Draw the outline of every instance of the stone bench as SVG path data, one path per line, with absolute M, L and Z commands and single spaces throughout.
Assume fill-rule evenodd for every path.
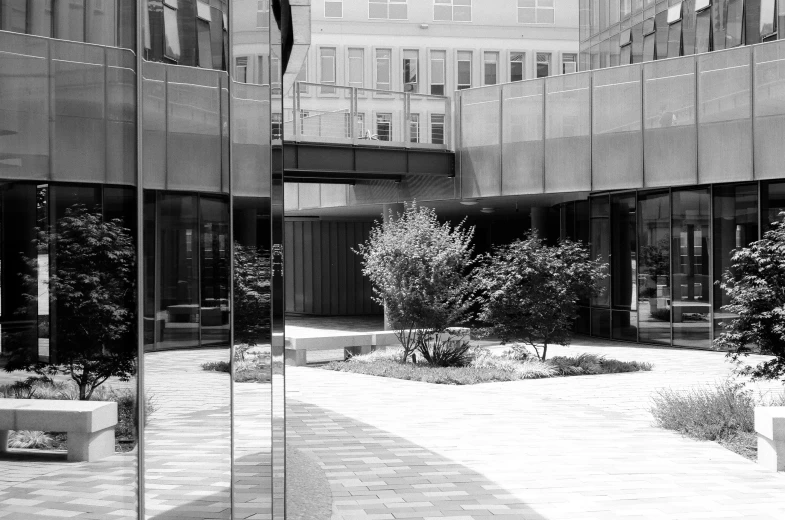
M 776 407 L 755 407 L 754 421 L 757 438 L 758 453 L 757 458 L 759 463 L 765 468 L 772 471 L 785 471 L 785 405 Z
M 368 354 L 377 349 L 401 345 L 394 331 L 380 331 L 378 332 L 352 333 L 307 337 L 287 337 L 285 343 L 285 355 L 287 364 L 292 364 L 296 366 L 307 366 L 307 351 L 344 349 L 344 360 L 353 355 L 361 355 Z M 448 328 L 444 336 L 451 335 L 457 339 L 464 340 L 469 340 L 469 329 L 463 328 Z
M 92 462 L 114 454 L 115 450 L 115 426 L 118 421 L 117 402 L 31 399 L 0 399 L 0 452 L 7 452 L 9 430 L 21 430 L 63 432 L 67 432 L 68 461 L 83 461 Z

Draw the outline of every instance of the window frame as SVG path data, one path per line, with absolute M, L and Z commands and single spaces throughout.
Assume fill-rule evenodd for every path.
M 448 54 L 446 49 L 428 49 L 428 93 L 431 95 L 446 95 L 447 91 L 447 56 Z M 441 69 L 442 81 L 441 83 L 436 83 L 434 82 L 432 65 L 434 60 L 434 53 L 441 53 L 440 59 L 435 61 L 441 61 L 442 65 Z M 433 94 L 433 86 L 441 86 L 443 91 L 441 94 Z
M 324 2 L 323 15 L 325 19 L 343 19 L 343 0 L 325 0 Z M 340 16 L 328 16 L 327 12 L 328 4 L 336 4 L 340 5 Z
M 578 71 L 578 53 L 570 52 L 564 53 L 564 51 L 561 55 L 561 74 L 568 74 L 573 73 Z M 568 72 L 565 69 L 565 65 L 569 63 L 574 64 L 575 70 Z M 571 60 L 567 60 L 564 58 L 571 56 L 574 58 Z
M 432 13 L 434 22 L 472 23 L 473 19 L 473 5 L 472 0 L 433 0 L 433 8 Z M 455 20 L 456 1 L 464 2 L 468 2 L 469 20 Z M 449 19 L 436 18 L 437 6 L 444 7 L 449 7 L 450 15 Z M 466 4 L 460 4 L 456 7 L 466 7 Z
M 338 52 L 337 47 L 331 46 L 319 46 L 317 49 L 318 63 L 317 67 L 318 79 L 317 83 L 324 86 L 320 86 L 318 91 L 320 96 L 336 96 L 337 92 L 336 85 L 338 84 L 337 69 L 337 62 Z M 325 71 L 324 62 L 325 58 L 332 58 L 332 65 L 331 69 L 332 75 L 332 81 L 325 81 Z M 325 51 L 332 51 L 332 56 L 324 55 Z
M 389 47 L 376 47 L 372 50 L 374 51 L 373 64 L 373 89 L 379 91 L 393 91 L 393 48 Z M 379 88 L 379 63 L 380 59 L 379 54 L 380 51 L 388 51 L 389 53 L 387 58 L 388 88 Z
M 249 78 L 248 74 L 249 70 L 249 56 L 245 55 L 241 56 L 235 56 L 234 59 L 235 61 L 233 71 L 233 78 L 235 82 L 247 84 Z M 244 78 L 242 82 L 239 78 L 238 70 L 241 68 L 245 70 L 243 74 Z
M 507 60 L 508 68 L 508 74 L 509 82 L 523 81 L 526 80 L 526 51 L 512 51 L 512 50 L 508 52 Z M 521 76 L 522 76 L 520 80 L 512 80 L 512 63 L 518 63 L 518 61 L 513 62 L 512 57 L 521 54 Z
M 269 29 L 270 7 L 270 0 L 257 0 L 257 22 L 256 27 L 263 29 Z M 265 23 L 262 25 L 259 24 L 260 20 L 264 20 Z M 261 17 L 262 13 L 266 13 L 266 16 Z M 264 5 L 266 5 L 266 9 L 260 8 Z
M 555 16 L 555 0 L 528 0 L 529 1 L 535 4 L 532 6 L 522 6 L 521 3 L 527 1 L 527 0 L 517 0 L 517 23 L 527 25 L 555 25 L 556 21 Z M 521 14 L 526 11 L 534 11 L 534 22 L 521 21 Z M 552 21 L 540 21 L 540 11 L 546 11 L 551 13 Z M 550 2 L 551 6 L 540 5 L 541 2 Z M 619 0 L 611 0 L 612 3 Z
M 368 20 L 391 20 L 402 21 L 409 20 L 408 0 L 368 0 Z M 401 5 L 404 7 L 406 16 L 402 18 L 396 17 L 391 17 L 391 10 L 390 8 L 392 4 Z M 371 15 L 371 6 L 372 4 L 385 6 L 385 16 L 383 17 Z
M 456 50 L 455 57 L 456 71 L 455 69 L 456 90 L 472 89 L 473 81 L 473 72 L 474 74 L 473 66 L 474 52 L 471 50 L 464 50 Z M 465 54 L 468 53 L 470 57 L 468 61 L 469 65 L 469 81 L 468 85 L 460 83 L 460 62 L 465 60 L 461 60 L 461 54 Z
M 358 88 L 365 88 L 365 56 L 366 52 L 364 47 L 347 47 L 346 52 L 346 84 L 351 87 Z M 358 58 L 353 58 L 351 54 L 353 50 L 356 51 L 360 51 L 360 81 L 359 85 L 352 81 L 352 60 L 357 60 Z
M 421 81 L 420 80 L 420 54 L 419 49 L 413 48 L 403 48 L 401 52 L 401 65 L 402 63 L 401 75 L 402 83 L 404 92 L 415 93 L 419 93 Z M 414 61 L 415 65 L 414 76 L 415 82 L 407 81 L 406 73 L 407 71 L 406 62 L 412 58 L 407 57 L 407 53 L 415 53 Z M 411 90 L 406 87 L 410 85 L 414 85 Z
M 497 50 L 482 50 L 482 85 L 485 86 L 496 85 L 500 83 L 500 65 L 501 53 Z M 494 83 L 487 83 L 487 65 L 490 63 L 495 63 Z M 495 62 L 491 62 L 487 61 L 488 54 L 489 55 L 495 56 Z
M 545 77 L 551 77 L 553 74 L 553 51 L 535 51 L 535 76 L 537 79 Z M 548 55 L 548 62 L 547 60 L 548 67 L 548 74 L 544 76 L 539 76 L 539 67 L 540 63 L 546 63 L 544 62 L 540 62 L 539 55 Z

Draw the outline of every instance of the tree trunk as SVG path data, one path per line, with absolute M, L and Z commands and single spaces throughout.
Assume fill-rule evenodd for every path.
M 546 359 L 547 350 L 548 346 L 547 342 L 548 341 L 544 342 L 542 358 L 542 361 L 545 361 Z

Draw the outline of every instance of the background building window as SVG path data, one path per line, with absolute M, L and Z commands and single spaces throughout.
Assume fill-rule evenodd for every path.
M 379 90 L 391 90 L 391 49 L 376 49 L 376 81 L 375 88 Z
M 319 51 L 320 55 L 319 72 L 320 74 L 319 83 L 326 85 L 335 85 L 336 81 L 336 48 L 322 47 Z M 331 87 L 321 87 L 320 92 L 322 94 L 335 94 L 335 88 Z
M 203 68 L 211 69 L 213 68 L 211 43 L 210 36 L 210 27 L 207 21 L 200 19 L 197 22 L 197 36 L 198 52 L 199 66 Z
M 376 133 L 379 141 L 391 141 L 392 123 L 392 114 L 388 113 L 376 113 Z
M 271 57 L 270 60 L 270 79 L 271 93 L 274 95 L 281 95 L 281 81 L 280 66 L 280 62 L 279 58 Z
M 457 89 L 459 90 L 471 88 L 472 66 L 472 55 L 471 51 L 458 51 L 457 56 Z
M 404 20 L 408 19 L 408 15 L 407 0 L 369 0 L 369 19 L 381 19 Z
M 348 86 L 360 88 L 364 87 L 364 49 L 356 48 L 350 48 L 348 51 Z
M 342 12 L 343 4 L 343 0 L 325 0 L 324 9 L 324 14 L 325 18 L 342 18 L 343 14 Z
M 431 143 L 440 145 L 444 144 L 444 138 L 445 116 L 444 114 L 431 114 Z
M 257 11 L 257 28 L 269 28 L 269 0 L 258 0 Z
M 235 60 L 235 81 L 241 83 L 248 83 L 247 79 L 248 57 L 237 57 Z
M 308 94 L 309 92 L 308 85 L 301 84 L 308 81 L 308 61 L 307 56 L 305 60 L 304 60 L 295 80 L 301 83 L 299 86 L 299 92 L 303 94 Z
M 403 63 L 403 76 L 404 92 L 418 92 L 418 50 L 404 50 Z
M 555 0 L 518 0 L 518 23 L 535 24 L 551 24 L 555 23 L 555 11 L 554 4 Z
M 164 53 L 166 57 L 174 61 L 179 60 L 181 54 L 177 15 L 177 10 L 165 4 L 164 9 L 164 23 L 165 49 Z
M 446 51 L 431 51 L 430 56 L 430 93 L 433 95 L 444 95 L 445 91 L 445 77 L 446 55 Z
M 537 53 L 537 78 L 548 77 L 551 72 L 551 53 Z
M 420 115 L 415 113 L 411 113 L 409 120 L 409 131 L 410 133 L 409 138 L 410 142 L 415 143 L 420 142 Z
M 562 73 L 565 74 L 572 73 L 577 71 L 577 54 L 562 54 Z
M 510 56 L 510 81 L 513 82 L 518 81 L 522 81 L 525 77 L 525 70 L 524 66 L 525 60 L 525 53 L 519 52 L 513 52 Z
M 498 81 L 498 52 L 484 52 L 483 64 L 484 84 L 487 85 L 495 85 Z
M 471 11 L 472 7 L 471 0 L 434 0 L 434 21 L 445 21 L 470 22 L 472 16 Z

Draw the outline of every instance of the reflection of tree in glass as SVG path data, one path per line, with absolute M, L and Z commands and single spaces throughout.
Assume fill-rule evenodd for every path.
M 235 243 L 234 248 L 234 297 L 233 306 L 235 343 L 251 346 L 261 343 L 270 342 L 270 279 L 271 269 L 269 252 L 253 246 L 245 246 Z
M 641 287 L 641 297 L 656 297 L 656 286 L 659 276 L 669 276 L 670 271 L 669 238 L 664 237 L 654 244 L 642 246 L 640 249 L 641 260 L 640 273 L 647 277 L 645 285 Z
M 136 371 L 136 344 L 134 340 L 135 304 L 135 254 L 134 241 L 129 230 L 123 226 L 121 219 L 103 220 L 100 211 L 90 212 L 82 205 L 74 205 L 58 220 L 54 230 L 38 231 L 40 242 L 47 245 L 54 244 L 56 261 L 47 281 L 51 306 L 57 313 L 54 347 L 49 361 L 41 361 L 30 356 L 25 347 L 12 348 L 11 357 L 5 369 L 9 371 L 24 370 L 50 376 L 60 373 L 71 376 L 79 388 L 79 400 L 89 400 L 96 389 L 112 376 L 126 382 Z M 36 271 L 39 259 L 25 258 L 32 274 L 22 274 L 29 291 L 24 297 L 34 305 L 38 296 Z

